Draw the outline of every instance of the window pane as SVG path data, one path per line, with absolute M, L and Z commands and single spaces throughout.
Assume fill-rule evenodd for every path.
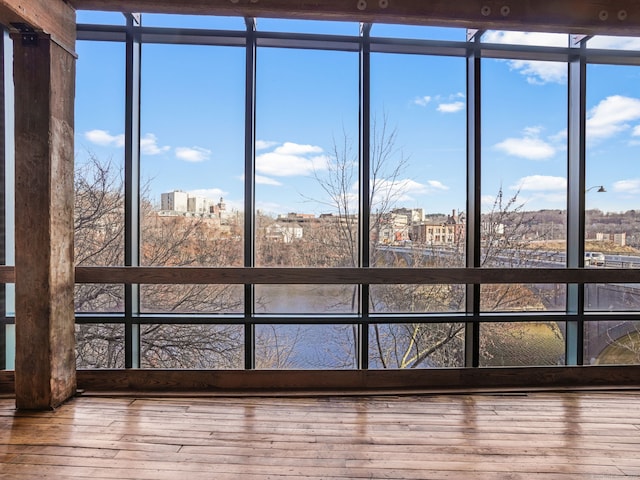
M 116 266 L 124 264 L 124 190 L 123 186 L 124 164 L 124 144 L 125 50 L 123 44 L 79 41 L 76 46 L 78 51 L 75 112 L 76 131 L 75 146 L 75 223 L 74 227 L 75 239 L 74 250 L 76 265 Z
M 564 364 L 565 347 L 564 334 L 564 322 L 561 326 L 555 322 L 529 322 L 525 323 L 483 323 L 480 327 L 480 366 L 533 366 L 556 365 Z
M 484 59 L 482 63 L 482 172 L 481 265 L 488 267 L 526 268 L 564 266 L 564 260 L 560 261 L 566 249 L 566 217 L 567 161 L 566 131 L 567 125 L 567 63 Z M 550 263 L 545 256 L 549 254 L 554 258 Z
M 464 366 L 464 347 L 465 325 L 461 323 L 414 323 L 410 324 L 389 324 L 373 325 L 369 327 L 369 336 L 370 368 L 374 369 L 385 368 L 429 368 L 460 367 Z
M 124 348 L 124 326 L 121 324 L 76 324 L 75 328 L 76 336 L 76 363 L 78 368 L 124 368 L 124 361 L 125 357 Z
M 636 268 L 640 267 L 640 212 L 638 208 L 638 198 L 640 194 L 640 171 L 638 167 L 638 157 L 640 153 L 640 86 L 637 81 L 640 69 L 636 66 L 589 65 L 587 71 L 586 168 L 585 218 L 585 266 L 596 267 Z
M 141 330 L 141 368 L 214 369 L 235 369 L 242 368 L 244 359 L 244 353 L 243 327 L 238 325 L 142 325 Z
M 15 324 L 8 324 L 4 326 L 5 330 L 5 343 L 5 366 L 6 370 L 15 370 Z
M 598 365 L 617 364 L 640 364 L 640 322 L 631 320 L 625 321 L 605 321 L 591 321 L 585 322 L 585 363 Z
M 216 47 L 161 45 L 144 45 L 142 75 L 141 176 L 147 184 L 142 201 L 142 264 L 147 265 L 181 265 L 242 266 L 242 230 L 244 143 L 244 53 L 242 49 Z
M 125 15 L 119 12 L 88 11 L 84 10 L 78 10 L 76 13 L 76 23 L 81 24 L 85 23 L 88 24 L 123 25 L 126 23 L 126 19 Z
M 142 26 L 185 28 L 208 29 L 218 29 L 242 30 L 246 29 L 243 17 L 226 17 L 202 15 L 195 15 L 161 14 L 144 13 L 142 16 Z
M 585 284 L 585 311 L 614 311 L 627 312 L 640 310 L 640 284 L 621 283 L 615 284 Z
M 124 285 L 120 284 L 75 284 L 75 311 L 81 313 L 113 313 L 124 312 Z
M 480 307 L 482 312 L 499 312 L 564 311 L 566 303 L 566 285 L 562 284 L 486 284 L 480 286 Z
M 503 31 L 490 30 L 483 34 L 482 39 L 483 43 L 509 44 L 514 45 L 530 45 L 556 47 L 567 47 L 569 44 L 569 35 L 557 33 L 539 32 Z
M 354 285 L 255 285 L 255 312 L 259 314 L 337 314 L 356 313 L 359 308 L 359 287 Z
M 257 368 L 264 369 L 353 369 L 356 365 L 354 348 L 356 331 L 354 326 L 348 325 L 256 325 L 256 362 Z
M 465 60 L 457 58 L 387 54 L 373 54 L 372 59 L 372 85 L 371 90 L 372 106 L 370 159 L 371 209 L 371 266 L 455 267 L 464 265 L 464 243 L 466 224 L 464 210 L 466 203 L 466 125 Z
M 296 33 L 325 34 L 358 36 L 359 32 L 359 24 L 355 22 L 325 21 L 287 19 L 264 18 L 257 18 L 257 31 L 270 31 Z
M 199 314 L 242 313 L 244 293 L 242 285 L 177 285 L 171 284 L 165 285 L 157 284 L 155 285 L 141 285 L 141 303 L 140 307 L 141 313 L 150 313 Z
M 372 285 L 370 289 L 371 313 L 427 313 L 450 312 L 461 312 L 465 310 L 465 286 L 452 284 L 437 285 Z
M 587 41 L 587 47 L 595 49 L 605 49 L 628 50 L 640 50 L 640 38 L 636 37 L 629 37 L 611 36 L 597 35 Z
M 257 95 L 256 192 L 256 265 L 310 267 L 357 265 L 358 164 L 358 57 L 354 53 L 263 48 L 258 51 Z
M 466 29 L 462 28 L 433 27 L 429 26 L 399 25 L 397 24 L 377 23 L 372 25 L 371 34 L 372 37 L 391 37 L 416 39 L 439 40 L 466 41 Z

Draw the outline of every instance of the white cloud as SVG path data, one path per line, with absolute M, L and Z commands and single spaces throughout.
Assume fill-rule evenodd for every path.
M 449 190 L 449 187 L 446 186 L 439 181 L 435 180 L 430 180 L 426 182 L 430 188 L 431 191 L 437 191 L 435 190 L 444 191 Z
M 219 188 L 212 188 L 208 189 L 197 189 L 188 191 L 189 194 L 194 196 L 203 197 L 214 200 L 219 200 L 217 199 L 222 198 L 229 193 Z
M 175 152 L 177 158 L 189 162 L 201 162 L 209 159 L 211 152 L 210 150 L 199 147 L 176 147 Z
M 277 145 L 278 142 L 271 141 L 257 140 L 255 146 L 256 150 L 262 150 L 270 148 L 276 145 Z
M 589 48 L 606 49 L 633 50 L 640 50 L 640 38 L 636 37 L 626 37 L 604 36 L 596 36 L 589 40 L 587 44 Z
M 532 45 L 537 46 L 543 46 L 568 47 L 568 35 L 566 34 L 535 32 L 503 31 L 488 31 L 483 37 L 483 42 L 489 43 L 506 44 Z
M 633 194 L 635 195 L 640 194 L 640 178 L 635 179 L 631 179 L 618 181 L 613 184 L 612 188 L 614 192 L 626 194 Z
M 523 177 L 513 185 L 509 187 L 510 190 L 542 192 L 561 191 L 566 191 L 567 182 L 565 177 L 538 175 L 533 175 L 524 177 Z
M 307 176 L 317 171 L 326 169 L 330 159 L 324 154 L 322 148 L 317 146 L 302 144 L 298 144 L 291 142 L 287 142 L 277 147 L 273 151 L 262 153 L 256 157 L 256 170 L 263 175 L 280 177 L 291 176 Z
M 108 146 L 123 147 L 125 142 L 125 138 L 124 134 L 115 135 L 111 135 L 108 131 L 96 129 L 88 131 L 84 134 L 85 138 L 92 143 L 102 146 Z
M 442 113 L 455 113 L 460 111 L 464 109 L 465 107 L 465 103 L 460 101 L 456 102 L 450 103 L 442 103 L 438 105 L 437 110 Z
M 529 127 L 523 131 L 524 136 L 520 138 L 508 138 L 493 147 L 509 155 L 532 160 L 545 160 L 555 156 L 556 150 L 554 146 L 537 137 L 541 130 L 539 127 Z
M 588 112 L 586 124 L 588 139 L 602 139 L 607 138 L 630 128 L 629 122 L 640 119 L 640 99 L 618 95 L 614 95 L 606 98 Z M 636 135 L 639 127 L 635 127 L 632 134 Z
M 256 184 L 267 185 L 277 186 L 281 186 L 283 184 L 282 183 L 276 180 L 269 177 L 259 175 L 255 175 L 255 180 Z
M 321 147 L 310 145 L 302 144 L 298 144 L 291 142 L 286 142 L 273 151 L 278 154 L 285 155 L 303 155 L 313 153 L 320 153 L 323 151 Z
M 566 63 L 560 62 L 528 61 L 524 60 L 514 60 L 508 62 L 510 67 L 523 75 L 527 78 L 527 82 L 540 85 L 548 83 L 565 83 L 567 78 L 567 68 Z M 564 47 L 568 47 L 568 36 L 564 34 L 531 32 L 491 31 L 484 34 L 483 41 L 488 43 L 530 45 L 543 46 Z
M 149 133 L 140 139 L 140 145 L 141 153 L 145 155 L 157 155 L 161 153 L 166 152 L 170 150 L 170 146 L 163 146 L 161 147 L 157 145 L 157 139 L 156 135 Z
M 395 181 L 383 180 L 385 179 L 375 181 L 371 178 L 372 186 L 375 191 L 373 202 L 374 208 L 385 200 L 385 203 L 389 201 L 408 201 L 413 200 L 415 195 L 421 195 L 435 193 L 449 190 L 449 187 L 436 180 L 430 180 L 425 184 L 420 183 L 410 179 L 400 179 Z M 354 201 L 357 201 L 357 184 L 353 186 L 354 195 Z
M 632 134 L 634 136 L 640 136 L 640 125 L 638 125 L 634 127 Z
M 414 99 L 414 103 L 419 106 L 423 106 L 422 107 L 426 106 L 431 102 L 432 98 L 431 96 L 421 96 L 423 97 L 418 97 Z
M 526 77 L 528 83 L 536 85 L 543 85 L 549 83 L 557 83 L 562 84 L 566 82 L 567 78 L 567 67 L 566 63 L 558 62 L 534 61 L 518 60 L 509 61 L 510 68 L 517 71 Z

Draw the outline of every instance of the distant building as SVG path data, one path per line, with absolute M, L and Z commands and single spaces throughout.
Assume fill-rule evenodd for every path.
M 614 245 L 621 246 L 626 246 L 626 232 L 620 233 L 615 233 L 610 234 L 606 233 L 596 233 L 596 241 L 609 241 L 614 243 Z
M 278 221 L 311 221 L 316 219 L 315 214 L 310 214 L 291 212 L 286 214 L 279 214 L 277 218 Z
M 211 213 L 211 207 L 213 206 L 213 202 L 205 197 L 189 196 L 188 201 L 188 211 L 192 213 L 201 214 L 207 214 Z
M 415 242 L 427 245 L 455 245 L 459 244 L 464 240 L 465 232 L 465 220 L 464 215 L 459 215 L 454 209 L 451 215 L 447 216 L 445 220 L 440 222 L 428 221 L 421 222 L 412 226 L 411 233 L 412 231 L 411 239 Z
M 303 238 L 303 228 L 299 225 L 291 223 L 284 225 L 280 223 L 275 223 L 266 227 L 265 233 L 267 240 L 270 241 L 280 243 L 291 243 L 295 240 Z
M 174 191 L 161 194 L 161 208 L 159 214 L 161 216 L 197 216 L 205 218 L 215 218 L 222 220 L 226 213 L 226 204 L 221 196 L 219 203 L 205 197 L 192 195 L 180 190 L 174 190 Z
M 188 211 L 188 201 L 189 195 L 185 192 L 180 190 L 176 190 L 171 192 L 161 194 L 161 210 L 165 211 L 186 212 Z

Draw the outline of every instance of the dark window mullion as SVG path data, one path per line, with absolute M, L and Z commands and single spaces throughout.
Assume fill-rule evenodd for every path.
M 466 268 L 479 268 L 481 264 L 481 233 L 480 229 L 481 219 L 480 209 L 481 205 L 481 57 L 479 45 L 480 33 L 476 34 L 470 41 L 468 48 L 466 73 L 467 87 L 467 189 L 466 196 L 467 200 L 466 237 Z M 465 367 L 479 367 L 480 323 L 471 321 L 466 323 L 465 334 Z M 480 313 L 480 284 L 467 284 L 466 289 L 466 312 L 476 319 Z
M 141 14 L 127 14 L 126 53 L 125 137 L 125 213 L 124 260 L 125 266 L 140 266 L 140 99 L 141 77 L 141 46 L 139 29 Z M 125 368 L 140 368 L 140 325 L 133 320 L 140 313 L 140 286 L 136 284 L 125 285 Z
M 255 149 L 256 127 L 256 59 L 257 55 L 256 40 L 256 30 L 255 19 L 247 17 L 246 22 L 247 30 L 245 84 L 245 180 L 244 250 L 244 267 L 255 267 L 256 218 L 255 220 Z M 245 351 L 244 364 L 245 369 L 255 369 L 255 324 L 249 322 L 254 313 L 255 285 L 244 285 L 244 291 L 245 341 L 244 347 Z
M 586 66 L 584 42 L 580 42 L 569 62 L 568 69 L 569 78 L 568 83 L 568 153 L 567 231 L 566 260 L 568 268 L 584 268 L 585 210 L 585 143 L 586 121 Z M 583 343 L 584 331 L 583 319 L 584 313 L 584 284 L 568 284 L 567 289 L 567 300 L 566 311 L 568 315 L 566 329 L 566 364 L 571 365 L 583 365 L 584 349 Z
M 359 247 L 358 267 L 370 267 L 370 216 L 371 212 L 370 159 L 371 132 L 370 105 L 370 38 L 371 24 L 362 24 L 360 33 L 361 39 L 359 57 L 359 153 L 360 160 L 359 173 L 359 233 L 358 237 Z M 358 326 L 357 359 L 357 369 L 369 369 L 369 353 L 368 349 L 369 337 L 369 325 L 370 289 L 368 284 L 361 284 L 360 289 L 360 305 L 362 321 Z

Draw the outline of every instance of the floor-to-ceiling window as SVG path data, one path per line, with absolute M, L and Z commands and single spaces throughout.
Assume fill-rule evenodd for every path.
M 110 283 L 106 269 L 103 283 L 79 283 L 76 290 L 78 366 L 90 368 L 430 368 L 464 366 L 637 363 L 637 282 L 599 283 L 528 281 L 531 269 L 588 268 L 590 273 L 611 268 L 637 268 L 640 263 L 636 172 L 640 128 L 637 45 L 624 49 L 595 38 L 577 45 L 569 35 L 543 36 L 494 32 L 467 36 L 465 30 L 268 20 L 105 14 L 80 14 L 76 111 L 76 264 L 80 266 L 207 267 L 237 269 L 271 269 L 279 275 L 314 273 L 314 282 L 172 282 Z M 505 271 L 505 276 L 479 285 L 460 273 L 468 266 Z M 316 273 L 336 267 L 363 272 L 358 279 L 345 281 Z M 366 271 L 399 269 L 398 278 L 371 284 Z M 584 153 L 572 147 L 575 138 L 585 143 Z M 583 62 L 576 68 L 568 79 L 571 61 Z M 581 97 L 582 108 L 567 107 Z M 574 93 L 584 83 L 584 96 Z

